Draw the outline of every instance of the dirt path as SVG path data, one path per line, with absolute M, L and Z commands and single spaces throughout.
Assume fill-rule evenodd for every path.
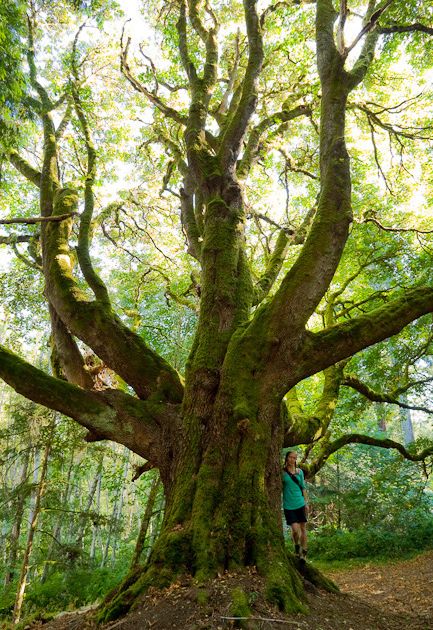
M 243 627 L 252 630 L 433 630 L 433 550 L 410 560 L 379 566 L 366 566 L 352 570 L 329 574 L 343 591 L 343 595 L 333 595 L 307 585 L 309 614 L 283 614 L 274 606 L 269 604 L 264 596 L 264 581 L 254 572 L 247 574 L 228 573 L 200 588 L 189 579 L 182 580 L 163 591 L 150 590 L 136 602 L 133 611 L 125 617 L 99 627 L 90 613 L 64 615 L 45 624 L 41 622 L 31 625 L 32 630 L 230 630 L 234 627 L 230 608 L 231 594 L 235 588 L 240 586 L 247 595 L 251 606 L 252 617 Z
M 427 616 L 433 617 L 433 551 L 428 551 L 412 559 L 378 566 L 367 565 L 355 569 L 328 574 L 341 590 L 382 609 L 386 612 L 393 612 L 397 614 L 403 614 Z

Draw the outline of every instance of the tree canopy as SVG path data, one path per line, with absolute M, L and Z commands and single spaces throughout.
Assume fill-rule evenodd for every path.
M 181 1 L 142 3 L 149 30 L 136 48 L 127 23 L 116 31 L 114 5 L 72 5 L 45 1 L 28 4 L 25 72 L 29 91 L 24 100 L 34 113 L 13 146 L 5 142 L 2 205 L 10 231 L 0 240 L 14 249 L 21 274 L 43 290 L 51 325 L 52 373 L 40 370 L 20 356 L 16 341 L 0 348 L 0 376 L 21 395 L 73 418 L 88 430 L 87 441 L 111 439 L 128 447 L 160 470 L 167 501 L 162 533 L 145 571 L 135 584 L 128 583 L 104 613 L 108 619 L 127 609 L 139 590 L 154 580 L 165 584 L 185 568 L 203 580 L 223 569 L 253 564 L 269 578 L 269 595 L 283 608 L 303 607 L 301 583 L 292 563 L 277 571 L 285 555 L 279 523 L 281 448 L 303 445 L 305 474 L 314 475 L 334 452 L 351 442 L 398 449 L 405 458 L 420 462 L 433 453 L 433 446 L 408 447 L 386 437 L 340 430 L 333 436 L 332 422 L 342 388 L 350 388 L 370 400 L 431 413 L 422 397 L 432 382 L 430 367 L 433 300 L 430 257 L 431 219 L 431 9 L 418 1 L 354 2 L 280 2 L 268 6 L 249 0 L 213 4 Z M 15 297 L 6 305 L 31 322 L 32 318 Z M 310 580 L 321 579 L 308 567 Z M 14 294 L 5 278 L 4 292 Z M 305 381 L 322 372 L 321 380 Z

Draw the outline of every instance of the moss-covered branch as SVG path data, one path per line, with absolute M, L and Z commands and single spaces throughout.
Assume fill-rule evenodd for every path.
M 338 16 L 333 5 L 332 0 L 318 0 L 316 14 L 316 31 L 317 61 L 319 74 L 322 77 L 330 76 L 332 71 L 332 66 L 337 55 L 337 51 L 334 40 L 334 24 Z
M 252 167 L 266 149 L 268 142 L 262 139 L 265 132 L 277 124 L 286 123 L 299 117 L 310 114 L 312 110 L 307 106 L 301 105 L 291 110 L 285 109 L 262 120 L 249 134 L 247 143 L 241 160 L 237 168 L 237 174 L 240 179 L 245 179 L 248 175 Z
M 343 60 L 336 49 L 333 37 L 333 25 L 336 15 L 331 2 L 327 0 L 319 0 L 317 4 L 316 30 L 317 48 L 317 61 L 322 87 L 320 136 L 320 167 L 321 187 L 317 209 L 311 228 L 297 259 L 283 280 L 279 289 L 273 298 L 270 308 L 272 335 L 279 339 L 284 338 L 289 322 L 292 330 L 298 327 L 302 330 L 320 302 L 328 287 L 337 268 L 349 234 L 349 226 L 352 219 L 351 200 L 351 184 L 349 158 L 345 144 L 345 114 L 347 98 L 349 91 Z
M 49 304 L 50 317 L 51 321 L 52 338 L 51 342 L 55 346 L 53 349 L 56 358 L 59 362 L 68 382 L 79 386 L 84 389 L 93 389 L 93 380 L 90 374 L 85 368 L 85 362 L 73 337 L 61 320 L 53 307 Z
M 299 227 L 294 230 L 281 230 L 274 249 L 268 261 L 265 271 L 255 284 L 254 288 L 253 305 L 260 304 L 269 293 L 276 280 L 284 262 L 289 246 L 303 244 L 315 214 L 316 209 L 314 206 L 307 214 Z
M 224 113 L 226 112 L 230 96 L 233 92 L 239 68 L 240 55 L 239 42 L 240 35 L 240 31 L 238 30 L 235 41 L 235 58 L 233 66 L 229 74 L 228 83 L 227 87 L 223 95 L 220 103 L 216 111 L 213 112 L 214 117 L 215 115 L 216 120 L 220 122 Z
M 197 313 L 198 305 L 184 295 L 180 295 L 174 292 L 172 286 L 172 281 L 166 273 L 160 269 L 155 267 L 149 267 L 153 270 L 160 274 L 164 280 L 166 284 L 166 290 L 165 292 L 166 296 L 172 298 L 174 302 L 187 307 Z
M 84 137 L 87 155 L 87 170 L 85 182 L 84 201 L 84 209 L 80 219 L 80 226 L 78 238 L 77 253 L 79 264 L 84 277 L 97 299 L 107 304 L 110 302 L 108 292 L 104 283 L 93 267 L 89 251 L 91 240 L 91 225 L 94 208 L 94 200 L 93 185 L 96 173 L 97 154 L 93 141 L 91 131 L 81 101 L 78 88 L 79 80 L 76 59 L 76 47 L 79 31 L 74 42 L 71 66 L 75 80 L 71 85 L 71 90 L 75 109 Z
M 315 368 L 311 372 L 307 369 L 303 378 L 339 361 L 351 356 L 369 346 L 384 340 L 400 332 L 405 326 L 421 316 L 433 311 L 433 288 L 425 287 L 406 290 L 402 296 L 389 301 L 384 305 L 350 320 L 348 320 L 317 333 L 309 333 L 307 337 L 301 360 L 306 366 L 310 361 L 309 356 L 313 357 Z
M 0 236 L 0 245 L 12 245 L 15 243 L 29 243 L 35 240 L 39 235 L 28 235 L 30 234 L 24 235 L 10 234 L 6 236 Z
M 39 223 L 60 222 L 66 219 L 68 219 L 78 214 L 77 210 L 60 215 L 47 217 L 26 217 L 10 219 L 6 219 L 0 220 L 0 225 L 23 224 L 35 224 Z
M 153 394 L 176 403 L 182 399 L 183 387 L 178 374 L 166 361 L 150 349 L 139 336 L 130 331 L 113 312 L 109 304 L 102 301 L 92 302 L 79 287 L 73 275 L 69 249 L 69 238 L 71 227 L 71 220 L 66 220 L 55 224 L 51 222 L 47 228 L 45 241 L 46 279 L 46 295 L 61 319 L 73 334 L 84 342 L 111 368 L 133 387 L 140 397 L 148 398 Z M 66 210 L 75 209 L 78 199 L 75 189 L 64 188 L 55 196 L 54 213 L 64 214 Z
M 248 62 L 244 78 L 242 83 L 240 99 L 235 112 L 226 129 L 221 143 L 220 156 L 223 169 L 231 172 L 235 167 L 244 137 L 257 106 L 258 94 L 258 79 L 262 66 L 264 57 L 262 35 L 259 19 L 256 9 L 257 6 L 255 0 L 244 0 L 244 12 L 248 38 L 249 50 Z
M 84 390 L 63 380 L 52 377 L 23 360 L 4 347 L 0 345 L 0 377 L 18 393 L 33 401 L 71 417 L 101 439 L 110 439 L 123 444 L 143 457 L 154 462 L 158 462 L 160 426 L 167 412 L 163 406 L 151 406 L 128 394 L 116 390 L 108 389 L 97 392 Z
M 429 35 L 433 35 L 433 27 L 424 25 L 418 22 L 408 25 L 402 25 L 380 26 L 378 28 L 380 34 L 388 34 L 392 33 L 403 34 L 409 33 L 418 32 L 424 33 Z
M 370 67 L 373 60 L 376 46 L 379 37 L 379 33 L 375 28 L 368 33 L 360 54 L 356 62 L 351 70 L 348 74 L 349 80 L 349 85 L 351 90 L 361 83 L 365 77 Z
M 158 97 L 151 92 L 139 81 L 133 75 L 127 60 L 129 46 L 131 40 L 129 38 L 125 47 L 121 52 L 121 70 L 125 77 L 134 89 L 145 96 L 163 115 L 183 125 L 186 125 L 187 119 L 176 110 L 168 106 Z
M 12 165 L 29 181 L 39 188 L 41 179 L 41 172 L 34 168 L 15 151 L 14 150 L 10 150 L 7 155 L 7 158 Z
M 189 16 L 190 21 L 194 29 L 204 43 L 206 50 L 204 69 L 202 80 L 202 84 L 209 96 L 216 83 L 217 77 L 218 49 L 216 36 L 217 28 L 215 15 L 208 5 L 206 7 L 208 12 L 210 12 L 214 20 L 215 27 L 208 30 L 205 28 L 200 16 L 200 9 L 202 4 L 202 0 L 188 0 Z
M 384 438 L 376 438 L 371 436 L 358 434 L 346 434 L 331 442 L 325 438 L 322 445 L 314 460 L 311 464 L 303 464 L 302 469 L 307 477 L 313 476 L 323 467 L 330 455 L 349 444 L 363 444 L 388 449 L 395 449 L 399 451 L 404 458 L 410 461 L 417 462 L 422 461 L 433 454 L 433 446 L 427 447 L 418 453 L 412 453 L 406 449 L 403 445 L 390 439 Z
M 283 404 L 284 430 L 284 447 L 294 446 L 300 444 L 310 444 L 317 441 L 326 434 L 330 423 L 334 415 L 339 395 L 339 391 L 343 376 L 343 363 L 330 367 L 324 370 L 324 381 L 321 395 L 319 400 L 313 413 L 307 415 L 302 409 L 302 407 L 297 397 L 296 388 L 292 388 L 285 397 Z
M 27 14 L 28 39 L 27 60 L 29 68 L 30 82 L 32 86 L 36 91 L 40 99 L 40 103 L 43 111 L 48 112 L 52 110 L 53 104 L 49 96 L 47 91 L 38 80 L 37 75 L 37 70 L 35 62 L 34 32 L 35 30 L 34 15 L 31 16 Z
M 181 221 L 187 237 L 188 243 L 188 253 L 199 261 L 201 258 L 201 243 L 200 239 L 201 235 L 196 219 L 193 199 L 194 191 L 194 186 L 190 177 L 184 177 L 184 188 L 181 188 L 180 192 L 181 196 Z
M 62 137 L 66 129 L 72 118 L 73 107 L 72 106 L 72 100 L 69 96 L 67 103 L 67 107 L 62 119 L 57 127 L 55 133 L 56 141 L 59 141 Z
M 352 374 L 346 374 L 343 379 L 341 384 L 353 389 L 369 400 L 375 402 L 380 402 L 394 404 L 402 408 L 413 410 L 417 410 L 432 414 L 433 413 L 433 409 L 420 405 L 411 405 L 401 401 L 399 401 L 398 396 L 414 386 L 420 383 L 420 381 L 415 381 L 403 387 L 398 388 L 388 393 L 380 392 L 372 389 L 365 383 Z M 430 382 L 433 378 L 431 379 L 425 379 L 421 382 Z
M 186 4 L 184 0 L 180 1 L 179 18 L 176 25 L 178 33 L 179 51 L 182 64 L 188 77 L 189 83 L 192 88 L 194 87 L 197 77 L 197 71 L 189 55 L 188 46 L 187 26 L 186 17 Z
M 38 271 L 42 272 L 42 267 L 41 260 L 32 260 L 28 258 L 19 251 L 16 245 L 16 242 L 12 241 L 11 243 L 12 247 L 13 250 L 18 259 L 22 262 L 27 266 Z

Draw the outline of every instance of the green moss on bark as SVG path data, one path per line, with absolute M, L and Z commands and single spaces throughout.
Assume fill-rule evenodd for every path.
M 244 628 L 248 627 L 248 619 L 241 619 L 246 617 L 247 618 L 251 616 L 251 610 L 249 606 L 247 597 L 245 593 L 240 587 L 233 589 L 231 596 L 231 600 L 230 611 L 232 616 L 241 618 L 234 621 L 234 627 L 240 628 Z

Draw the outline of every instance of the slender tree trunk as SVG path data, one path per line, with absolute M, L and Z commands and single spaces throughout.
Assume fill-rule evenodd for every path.
M 90 554 L 90 559 L 92 566 L 94 563 L 96 552 L 96 544 L 99 533 L 99 524 L 96 519 L 93 526 L 93 531 L 91 547 Z M 98 484 L 97 488 L 96 497 L 95 510 L 97 515 L 99 516 L 100 508 L 100 499 L 102 476 L 102 469 L 99 473 Z
M 39 514 L 41 498 L 43 494 L 44 490 L 49 457 L 55 425 L 55 421 L 53 421 L 46 448 L 42 468 L 38 491 L 36 495 L 32 518 L 23 560 L 22 568 L 17 591 L 13 614 L 13 624 L 16 625 L 19 623 L 26 584 L 26 580 L 29 566 L 29 561 L 34 537 L 36 530 L 37 522 Z
M 102 450 L 101 452 L 98 463 L 97 471 L 92 482 L 87 499 L 85 505 L 83 509 L 83 513 L 80 518 L 77 531 L 76 538 L 76 544 L 79 548 L 81 546 L 84 534 L 86 523 L 89 517 L 88 514 L 91 508 L 93 501 L 100 479 L 103 466 L 104 453 Z
M 7 519 L 4 519 L 0 535 L 0 552 L 2 551 L 5 541 L 6 537 L 7 527 Z
M 76 516 L 75 513 L 72 513 L 70 519 L 69 526 L 69 530 L 67 536 L 67 545 L 73 545 L 75 537 Z M 80 507 L 77 503 L 80 493 L 80 488 L 76 485 L 71 494 L 71 506 L 73 507 L 73 511 L 76 512 L 75 508 Z
M 33 482 L 36 488 L 38 484 L 39 473 L 40 463 L 40 449 L 37 445 L 35 448 L 34 466 L 33 477 Z M 28 523 L 27 532 L 29 533 L 33 520 L 34 512 L 34 508 L 36 500 L 36 496 L 39 490 L 35 490 L 31 494 L 30 502 L 30 506 L 28 518 Z
M 66 482 L 60 507 L 60 511 L 52 533 L 52 538 L 46 558 L 41 578 L 41 583 L 45 582 L 48 576 L 51 559 L 54 553 L 55 547 L 60 544 L 60 540 L 61 530 L 65 514 L 66 507 L 68 502 L 69 492 L 74 476 L 74 469 L 73 471 L 75 452 L 73 451 L 71 455 L 71 458 L 67 474 Z
M 404 438 L 404 444 L 407 445 L 415 441 L 412 419 L 410 410 L 400 407 L 399 409 L 401 424 L 403 432 Z M 403 394 L 402 399 L 403 403 L 407 403 L 407 398 L 406 394 Z
M 112 533 L 113 527 L 114 522 L 117 509 L 117 501 L 118 493 L 117 491 L 113 502 L 112 511 L 108 528 L 107 535 L 103 552 L 101 563 L 101 568 L 105 568 L 108 556 L 110 541 Z
M 161 495 L 156 507 L 153 520 L 151 520 L 149 528 L 149 542 L 146 551 L 146 561 L 148 560 L 152 551 L 154 545 L 160 533 L 161 528 L 161 524 L 164 511 L 164 497 L 165 496 Z
M 127 457 L 125 462 L 122 483 L 120 491 L 115 523 L 115 528 L 114 532 L 115 536 L 115 540 L 112 545 L 111 564 L 113 567 L 115 563 L 116 550 L 118 543 L 118 535 L 120 534 L 120 530 L 119 525 L 121 521 L 123 507 L 125 486 L 129 468 L 129 463 L 130 453 L 129 449 L 124 448 L 124 453 Z
M 133 570 L 139 562 L 144 549 L 144 545 L 148 530 L 150 521 L 153 513 L 154 506 L 161 483 L 161 479 L 158 473 L 156 473 L 153 479 L 145 510 L 143 516 L 139 533 L 136 544 L 131 561 L 130 570 Z
M 10 545 L 7 563 L 7 569 L 5 577 L 5 588 L 13 580 L 17 555 L 21 526 L 24 512 L 25 500 L 25 495 L 21 492 L 17 499 L 15 514 L 10 540 Z M 28 448 L 24 452 L 22 466 L 21 476 L 19 484 L 22 487 L 25 483 L 27 478 L 29 458 L 30 453 Z
M 117 487 L 115 495 L 113 501 L 112 511 L 105 545 L 101 564 L 101 568 L 105 567 L 107 561 L 111 537 L 118 521 L 117 520 L 117 515 L 119 511 L 119 504 L 121 507 L 123 495 L 123 490 L 125 482 L 128 469 L 129 455 L 129 450 L 125 447 L 123 452 L 123 456 L 128 455 L 127 461 L 124 468 L 124 472 L 122 481 L 121 485 Z
M 376 403 L 376 410 L 377 424 L 378 428 L 381 432 L 385 433 L 387 432 L 386 419 L 386 412 L 384 403 Z

